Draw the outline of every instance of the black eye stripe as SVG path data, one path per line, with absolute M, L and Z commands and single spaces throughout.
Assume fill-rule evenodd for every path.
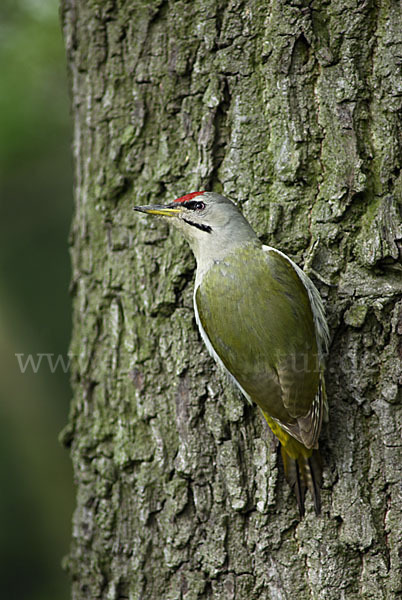
M 167 205 L 168 208 L 177 208 L 178 206 L 182 206 L 187 209 L 190 210 L 194 211 L 199 210 L 203 210 L 205 207 L 205 203 L 201 201 L 192 200 L 192 201 L 181 202 L 180 204 L 173 202 Z
M 182 204 L 186 209 L 191 210 L 202 210 L 206 207 L 205 206 L 204 202 L 193 200 L 195 201 L 189 201 L 185 202 Z

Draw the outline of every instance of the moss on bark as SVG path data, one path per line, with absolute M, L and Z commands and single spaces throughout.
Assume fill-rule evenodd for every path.
M 65 561 L 73 579 L 73 599 L 166 600 L 293 598 L 304 599 L 392 599 L 401 594 L 401 400 L 399 390 L 402 320 L 401 281 L 401 162 L 400 5 L 392 0 L 377 3 L 343 0 L 303 2 L 252 0 L 96 1 L 62 0 L 62 16 L 72 96 L 76 207 L 71 237 L 73 273 L 74 325 L 72 344 L 74 397 L 63 441 L 70 446 L 77 487 L 71 554 Z M 207 356 L 195 328 L 192 306 L 194 260 L 184 241 L 164 224 L 133 217 L 132 205 L 167 200 L 196 189 L 213 189 L 237 200 L 261 237 L 307 267 L 315 278 L 326 303 L 332 336 L 327 378 L 331 420 L 320 438 L 324 458 L 323 515 L 316 520 L 311 505 L 300 523 L 295 501 L 285 482 L 273 442 L 258 413 L 240 400 Z

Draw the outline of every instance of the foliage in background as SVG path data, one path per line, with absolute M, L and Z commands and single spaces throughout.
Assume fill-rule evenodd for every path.
M 69 269 L 67 241 L 71 210 L 70 125 L 64 55 L 59 22 L 57 0 L 2 0 L 0 7 L 0 224 L 1 230 L 0 274 L 0 356 L 2 368 L 0 391 L 0 474 L 3 484 L 0 499 L 0 542 L 3 597 L 36 600 L 68 598 L 68 586 L 60 566 L 62 556 L 67 552 L 72 502 L 71 474 L 66 454 L 59 446 L 57 436 L 66 419 L 70 391 L 67 375 L 60 366 L 53 374 L 45 360 L 35 374 L 30 367 L 22 374 L 15 353 L 24 354 L 24 361 L 31 352 L 36 363 L 39 353 L 67 354 L 70 325 L 70 309 L 68 293 Z

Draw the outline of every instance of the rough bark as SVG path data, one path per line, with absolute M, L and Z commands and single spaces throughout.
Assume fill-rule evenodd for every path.
M 62 0 L 62 16 L 71 85 L 76 183 L 76 208 L 72 231 L 74 326 L 72 345 L 74 398 L 63 441 L 70 446 L 77 487 L 72 546 L 66 565 L 73 578 L 73 599 L 190 600 L 208 599 L 392 599 L 401 596 L 402 506 L 401 398 L 398 392 L 402 348 L 401 219 L 401 4 L 393 0 L 368 1 L 202 0 L 187 1 Z M 261 238 L 305 266 L 320 289 L 328 311 L 332 340 L 327 371 L 330 419 L 321 436 L 324 472 L 322 517 L 316 518 L 308 500 L 306 517 L 300 521 L 294 497 L 287 486 L 273 440 L 258 413 L 239 398 L 205 352 L 194 323 L 192 304 L 194 261 L 186 243 L 162 222 L 133 215 L 132 205 L 166 201 L 194 189 L 214 189 L 238 201 Z

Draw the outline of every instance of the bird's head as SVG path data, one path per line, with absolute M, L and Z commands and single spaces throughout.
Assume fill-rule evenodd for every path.
M 247 221 L 233 202 L 222 195 L 212 192 L 200 191 L 187 194 L 166 205 L 135 206 L 134 210 L 148 214 L 164 217 L 170 221 L 176 228 L 180 230 L 189 243 L 198 261 L 203 255 L 211 254 L 217 257 L 230 250 L 233 246 L 256 239 L 256 235 Z

